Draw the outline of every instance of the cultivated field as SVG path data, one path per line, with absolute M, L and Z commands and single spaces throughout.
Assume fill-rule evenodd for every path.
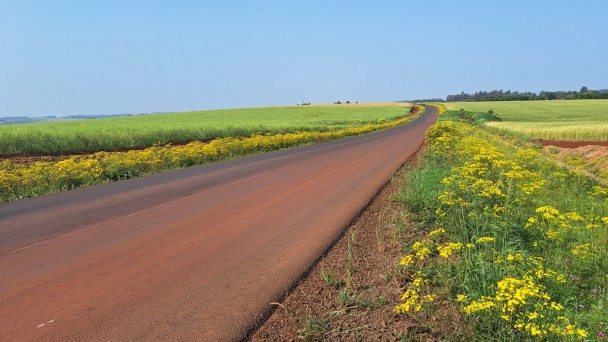
M 410 103 L 373 103 L 367 104 L 318 105 L 220 110 L 142 115 L 98 119 L 0 126 L 0 156 L 15 155 L 40 155 L 121 150 L 201 140 L 205 141 L 220 137 L 245 137 L 257 133 L 283 133 L 301 131 L 325 131 L 349 128 L 377 122 L 381 119 L 389 121 L 409 113 Z
M 500 131 L 508 132 L 520 137 L 534 139 L 557 140 L 596 141 L 608 141 L 608 100 L 557 100 L 555 101 L 545 101 L 469 102 L 461 102 L 447 103 L 448 109 L 453 110 L 465 109 L 466 111 L 485 112 L 491 110 L 503 120 L 499 122 L 489 122 L 484 125 Z

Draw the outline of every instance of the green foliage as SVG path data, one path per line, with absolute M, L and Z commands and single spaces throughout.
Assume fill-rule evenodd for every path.
M 415 221 L 428 225 L 432 225 L 436 217 L 435 213 L 434 204 L 438 196 L 442 192 L 441 179 L 446 177 L 450 170 L 447 164 L 435 161 L 430 156 L 426 156 L 423 166 L 415 171 L 408 173 L 406 185 L 396 198 L 400 202 L 404 204 L 407 211 L 413 213 Z
M 526 92 L 495 90 L 489 92 L 487 91 L 480 91 L 473 94 L 470 94 L 462 92 L 460 94 L 448 95 L 446 99 L 447 102 L 468 101 L 527 101 L 550 100 L 563 100 L 586 99 L 608 99 L 608 90 L 594 90 L 590 91 L 587 87 L 583 86 L 579 92 L 573 91 L 542 91 L 537 94 L 533 92 Z
M 608 284 L 608 250 L 605 243 L 608 238 L 608 190 L 573 170 L 558 167 L 534 149 L 517 149 L 485 131 L 462 123 L 440 122 L 429 130 L 427 137 L 428 152 L 425 156 L 424 167 L 409 177 L 415 181 L 402 197 L 426 207 L 424 217 L 433 210 L 435 218 L 427 221 L 431 231 L 418 241 L 408 241 L 409 253 L 399 263 L 412 279 L 396 311 L 410 313 L 432 306 L 436 296 L 447 293 L 475 328 L 476 340 L 534 340 L 565 341 L 598 337 L 608 316 L 608 298 L 605 290 Z M 428 165 L 443 165 L 445 176 L 439 181 L 437 173 L 429 172 Z M 431 198 L 413 191 L 427 192 L 426 188 L 415 183 L 428 185 L 438 196 Z M 581 161 L 574 157 L 567 161 L 576 167 Z
M 319 341 L 326 341 L 330 326 L 330 319 L 326 317 L 310 316 L 305 321 L 303 327 L 296 332 L 298 338 L 304 341 L 316 342 Z
M 330 270 L 325 270 L 325 268 L 322 272 L 321 277 L 324 283 L 331 287 L 335 287 L 338 288 L 344 285 L 343 281 L 338 277 L 334 271 Z
M 458 111 L 451 110 L 445 112 L 440 118 L 441 121 L 459 120 L 467 122 L 476 125 L 485 124 L 483 123 L 494 121 L 501 121 L 503 120 L 499 117 L 491 110 L 487 112 L 476 112 L 468 111 L 461 109 Z

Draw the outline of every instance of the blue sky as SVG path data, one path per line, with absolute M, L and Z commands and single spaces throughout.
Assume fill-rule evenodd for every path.
M 0 116 L 29 116 L 158 112 L 296 104 L 301 102 L 330 103 L 339 100 L 369 102 L 446 96 L 453 93 L 497 89 L 527 91 L 554 90 L 577 90 L 584 85 L 591 89 L 608 88 L 608 1 L 329 1 L 229 1 L 144 0 L 66 1 L 0 0 Z

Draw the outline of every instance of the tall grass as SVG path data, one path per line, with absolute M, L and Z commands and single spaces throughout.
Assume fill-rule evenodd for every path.
M 380 120 L 391 120 L 409 113 L 410 105 L 406 103 L 388 103 L 384 104 L 356 104 L 255 108 L 142 115 L 85 120 L 0 126 L 0 155 L 60 154 L 67 153 L 121 150 L 168 144 L 182 143 L 197 140 L 208 140 L 224 137 L 246 137 L 256 133 L 284 133 L 300 131 L 326 131 L 360 126 Z

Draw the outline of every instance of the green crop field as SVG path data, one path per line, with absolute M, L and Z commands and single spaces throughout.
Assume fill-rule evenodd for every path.
M 521 137 L 535 139 L 557 140 L 602 141 L 608 140 L 608 100 L 555 100 L 551 101 L 463 102 L 446 103 L 449 110 L 458 110 L 463 109 L 476 112 L 486 112 L 491 109 L 502 121 L 485 123 L 485 126 L 500 131 L 508 132 Z
M 121 150 L 173 143 L 180 143 L 197 140 L 208 140 L 220 137 L 235 136 L 249 136 L 255 133 L 282 133 L 298 131 L 325 131 L 363 125 L 369 123 L 375 123 L 380 119 L 391 120 L 409 113 L 410 103 L 376 103 L 370 104 L 315 105 L 307 106 L 276 107 L 220 110 L 142 115 L 122 117 L 0 126 L 0 155 L 8 156 L 12 155 L 51 154 Z

